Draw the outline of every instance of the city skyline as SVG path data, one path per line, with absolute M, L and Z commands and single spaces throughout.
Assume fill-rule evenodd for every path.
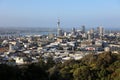
M 120 19 L 120 1 L 118 0 L 102 0 L 98 1 L 94 0 L 87 1 L 89 0 L 80 0 L 82 1 L 77 0 L 71 1 L 73 0 L 62 0 L 58 1 L 54 0 L 46 1 L 48 0 L 40 0 L 42 1 L 37 0 L 33 1 L 34 0 L 28 1 L 30 0 L 22 0 L 18 1 L 14 0 L 1 0 L 0 3 L 0 27 L 49 27 L 54 28 L 52 27 L 57 27 L 57 24 L 56 24 L 58 17 L 60 18 L 61 22 L 61 27 L 67 28 L 72 27 L 79 27 L 83 25 L 84 25 L 89 28 L 95 27 L 102 26 L 106 28 L 112 27 L 118 29 L 119 29 L 120 25 L 119 23 Z

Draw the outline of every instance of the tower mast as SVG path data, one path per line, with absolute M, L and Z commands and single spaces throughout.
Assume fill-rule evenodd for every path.
M 58 17 L 57 26 L 59 30 L 60 28 L 60 19 Z

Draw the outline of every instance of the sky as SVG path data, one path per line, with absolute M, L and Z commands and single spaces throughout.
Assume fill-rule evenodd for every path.
M 0 0 L 0 27 L 50 27 L 48 28 L 56 27 L 57 23 L 57 19 L 59 18 L 61 23 L 61 27 L 64 28 L 80 27 L 80 26 L 84 25 L 89 28 L 101 26 L 108 28 L 119 28 L 120 30 L 120 0 Z

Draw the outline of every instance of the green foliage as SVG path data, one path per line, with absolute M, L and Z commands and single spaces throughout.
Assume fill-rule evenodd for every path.
M 71 68 L 68 66 L 66 66 L 60 70 L 61 77 L 64 79 L 68 80 L 72 80 L 72 73 L 70 72 Z
M 49 80 L 58 80 L 58 79 L 60 75 L 58 73 L 59 71 L 57 70 L 60 70 L 55 67 L 53 67 L 48 70 L 49 76 Z
M 0 64 L 0 80 L 16 80 L 18 75 L 19 69 L 18 71 L 18 67 L 8 66 L 9 65 Z
M 86 66 L 82 66 L 79 68 L 75 69 L 75 71 L 73 73 L 74 79 L 77 80 L 87 80 L 85 79 L 90 80 L 91 79 L 90 74 L 90 68 Z
M 70 60 L 63 63 L 58 63 L 56 64 L 51 57 L 47 59 L 47 63 L 44 62 L 42 58 L 39 59 L 39 63 L 26 65 L 22 66 L 10 66 L 2 64 L 0 64 L 0 80 L 120 80 L 120 54 L 112 54 L 109 52 L 110 53 L 105 53 L 97 55 L 91 54 L 90 54 L 86 56 L 80 60 L 76 61 L 74 60 Z

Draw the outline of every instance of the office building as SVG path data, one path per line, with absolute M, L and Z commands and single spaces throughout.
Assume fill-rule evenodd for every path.
M 83 24 L 82 29 L 82 33 L 85 33 L 85 26 Z

